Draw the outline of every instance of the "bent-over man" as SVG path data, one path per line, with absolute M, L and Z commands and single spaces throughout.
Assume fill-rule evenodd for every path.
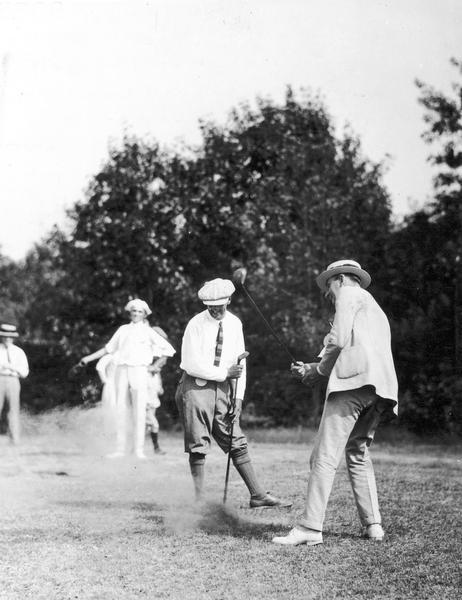
M 398 385 L 392 357 L 390 328 L 387 317 L 370 293 L 366 291 L 372 277 L 354 260 L 340 260 L 330 264 L 316 279 L 318 286 L 335 305 L 335 318 L 319 363 L 297 363 L 291 366 L 292 374 L 311 387 L 323 380 L 328 380 L 324 410 L 310 461 L 310 473 L 304 513 L 296 526 L 285 536 L 272 538 L 274 543 L 289 545 L 307 544 L 312 545 L 321 544 L 324 518 L 336 471 L 344 451 L 349 476 L 361 522 L 369 539 L 381 541 L 384 536 L 379 508 L 375 477 L 369 450 L 382 413 L 390 406 L 397 412 L 397 399 Z

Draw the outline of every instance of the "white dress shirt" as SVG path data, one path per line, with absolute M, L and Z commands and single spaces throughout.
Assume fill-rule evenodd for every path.
M 24 378 L 29 374 L 29 368 L 26 355 L 22 349 L 12 344 L 6 346 L 2 343 L 0 343 L 0 375 L 14 376 Z
M 187 372 L 190 376 L 206 380 L 222 382 L 226 380 L 229 366 L 237 363 L 238 356 L 245 351 L 245 345 L 242 324 L 239 318 L 227 311 L 222 321 L 223 331 L 223 341 L 222 352 L 219 366 L 214 366 L 216 343 L 219 325 L 219 321 L 213 318 L 208 311 L 208 309 L 194 316 L 189 322 L 184 333 L 182 344 L 180 368 Z M 243 400 L 246 386 L 246 369 L 245 359 L 242 364 L 244 368 L 241 376 L 237 381 L 236 397 Z
M 131 323 L 120 326 L 105 347 L 107 351 L 111 354 L 117 353 L 117 364 L 129 366 L 147 366 L 151 364 L 154 356 L 167 356 L 172 357 L 175 353 L 175 349 L 161 335 L 156 332 L 146 323 L 142 321 L 137 323 Z

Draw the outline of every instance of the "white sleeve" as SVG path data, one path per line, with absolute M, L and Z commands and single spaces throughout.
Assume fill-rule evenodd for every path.
M 177 352 L 172 345 L 168 341 L 155 331 L 151 329 L 153 352 L 153 356 L 160 357 L 162 356 L 171 357 Z
M 29 368 L 28 361 L 26 355 L 22 349 L 18 348 L 19 352 L 17 354 L 17 358 L 16 362 L 15 367 L 19 374 L 20 378 L 26 378 L 29 373 Z
M 119 327 L 109 341 L 105 346 L 105 348 L 109 354 L 113 354 L 117 352 L 120 338 L 121 327 Z

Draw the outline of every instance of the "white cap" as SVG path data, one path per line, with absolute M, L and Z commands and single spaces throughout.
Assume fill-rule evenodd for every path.
M 217 278 L 217 279 L 212 280 L 205 283 L 198 293 L 198 297 L 204 304 L 214 306 L 222 305 L 227 303 L 230 297 L 234 293 L 235 289 L 233 284 L 230 280 Z
M 152 312 L 147 303 L 144 301 L 140 299 L 136 298 L 129 301 L 125 307 L 125 311 L 129 311 L 133 309 L 138 310 L 142 310 L 145 312 L 146 316 L 150 315 Z

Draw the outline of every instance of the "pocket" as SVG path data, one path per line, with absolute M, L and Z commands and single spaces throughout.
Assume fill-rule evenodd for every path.
M 345 379 L 353 377 L 363 373 L 367 371 L 367 356 L 364 347 L 360 345 L 354 345 L 356 346 L 345 347 L 341 352 L 335 364 L 335 370 L 336 374 L 339 379 Z

